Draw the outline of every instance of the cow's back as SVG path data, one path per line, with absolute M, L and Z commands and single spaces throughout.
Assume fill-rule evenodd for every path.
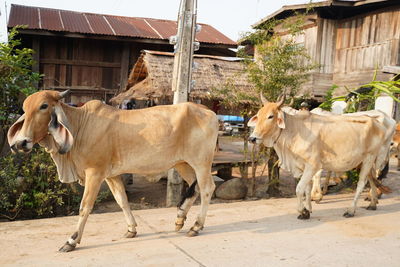
M 353 168 L 359 165 L 367 153 L 378 154 L 385 132 L 382 125 L 373 118 L 362 116 L 353 117 L 349 116 L 326 116 L 313 114 L 306 112 L 300 112 L 293 116 L 288 116 L 286 126 L 285 140 L 287 149 L 280 154 L 287 153 L 285 165 L 291 170 L 298 168 L 302 169 L 306 164 L 311 164 L 317 169 L 323 168 L 327 170 L 336 171 L 345 171 Z
M 326 122 L 322 124 L 319 136 L 321 151 L 321 159 L 324 168 L 334 171 L 341 171 L 348 170 L 355 167 L 361 163 L 366 154 L 372 154 L 378 156 L 379 152 L 384 140 L 385 130 L 381 123 L 373 118 L 366 116 L 358 116 L 354 117 L 348 116 L 339 118 L 339 116 L 336 116 L 332 121 L 331 118 L 325 117 Z
M 136 110 L 121 110 L 102 104 L 97 101 L 90 101 L 85 106 L 87 117 L 82 134 L 79 149 L 84 165 L 98 167 L 99 165 L 110 166 L 119 173 L 127 172 L 148 174 L 162 172 L 171 167 L 178 161 L 196 160 L 201 156 L 203 160 L 212 158 L 218 132 L 218 121 L 215 113 L 199 105 L 191 103 L 185 103 L 174 105 L 166 105 Z

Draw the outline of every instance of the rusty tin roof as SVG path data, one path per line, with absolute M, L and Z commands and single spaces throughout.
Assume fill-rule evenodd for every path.
M 8 27 L 13 27 L 17 25 L 28 25 L 26 29 L 64 32 L 101 35 L 108 35 L 128 37 L 156 39 L 166 40 L 171 36 L 176 34 L 177 28 L 177 22 L 175 21 L 148 18 L 130 17 L 97 14 L 63 10 L 12 4 L 8 23 Z M 197 34 L 196 39 L 202 43 L 221 44 L 231 47 L 236 47 L 236 43 L 210 25 L 205 24 L 201 24 L 202 30 Z

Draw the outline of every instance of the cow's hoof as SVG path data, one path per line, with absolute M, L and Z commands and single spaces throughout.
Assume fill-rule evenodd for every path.
M 67 241 L 59 250 L 59 252 L 69 252 L 74 250 L 76 246 L 74 246 L 70 244 Z
M 132 232 L 128 230 L 124 235 L 124 238 L 132 238 L 136 237 L 137 233 L 138 232 Z
M 343 217 L 348 218 L 354 217 L 354 213 L 351 213 L 347 211 L 343 214 Z
M 175 224 L 175 231 L 177 232 L 181 230 L 183 228 L 184 224 Z
M 371 201 L 371 199 L 368 195 L 367 197 L 365 197 L 364 201 Z
M 305 207 L 297 218 L 301 220 L 309 219 L 310 217 L 310 213 Z
M 368 210 L 376 210 L 377 208 L 377 206 L 375 205 L 369 205 L 369 206 L 365 208 Z
M 190 229 L 188 233 L 185 235 L 189 237 L 193 237 L 199 235 L 199 231 L 198 231 L 191 229 Z

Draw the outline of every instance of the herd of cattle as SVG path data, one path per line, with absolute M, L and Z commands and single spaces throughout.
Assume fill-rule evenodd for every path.
M 203 227 L 207 211 L 215 186 L 211 173 L 211 169 L 218 132 L 218 120 L 215 113 L 202 106 L 191 103 L 160 106 L 137 110 L 120 110 L 101 103 L 100 101 L 91 101 L 79 108 L 69 106 L 63 103 L 62 98 L 69 92 L 41 91 L 28 97 L 23 104 L 24 113 L 12 126 L 8 132 L 8 140 L 12 151 L 29 153 L 37 142 L 45 148 L 55 162 L 60 180 L 67 183 L 77 181 L 85 186 L 80 208 L 77 230 L 59 250 L 65 252 L 72 251 L 81 240 L 86 221 L 92 209 L 101 184 L 105 180 L 124 214 L 128 227 L 125 237 L 132 238 L 136 236 L 136 223 L 130 209 L 123 183 L 119 175 L 125 173 L 133 173 L 145 175 L 155 175 L 174 167 L 190 186 L 187 194 L 178 207 L 176 226 L 177 232 L 183 227 L 187 213 L 199 195 L 201 199 L 201 208 L 195 224 L 189 229 L 188 236 L 196 236 Z M 250 119 L 249 125 L 255 128 L 249 140 L 274 148 L 278 155 L 282 167 L 300 179 L 296 189 L 298 204 L 299 219 L 309 219 L 311 211 L 311 197 L 312 179 L 318 186 L 322 170 L 337 172 L 343 172 L 359 167 L 360 175 L 353 203 L 343 216 L 354 217 L 358 198 L 368 180 L 371 187 L 371 203 L 368 209 L 376 209 L 377 199 L 375 180 L 379 172 L 388 160 L 390 147 L 395 129 L 395 121 L 380 111 L 363 112 L 349 115 L 335 115 L 318 110 L 310 112 L 305 110 L 299 111 L 284 106 L 284 96 L 276 103 L 266 101 L 261 95 L 263 106 L 256 115 Z M 400 140 L 400 135 L 393 139 L 397 146 Z

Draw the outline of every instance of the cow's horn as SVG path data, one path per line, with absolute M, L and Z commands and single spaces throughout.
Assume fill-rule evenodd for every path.
M 281 95 L 278 99 L 277 106 L 280 107 L 284 102 L 286 97 L 284 93 L 283 95 Z
M 262 92 L 260 92 L 260 98 L 262 102 L 263 105 L 267 104 L 268 102 L 266 98 L 264 96 Z
M 64 91 L 59 93 L 59 97 L 61 97 L 58 99 L 62 99 L 65 98 L 68 94 L 69 96 L 70 90 L 70 89 L 68 89 Z

